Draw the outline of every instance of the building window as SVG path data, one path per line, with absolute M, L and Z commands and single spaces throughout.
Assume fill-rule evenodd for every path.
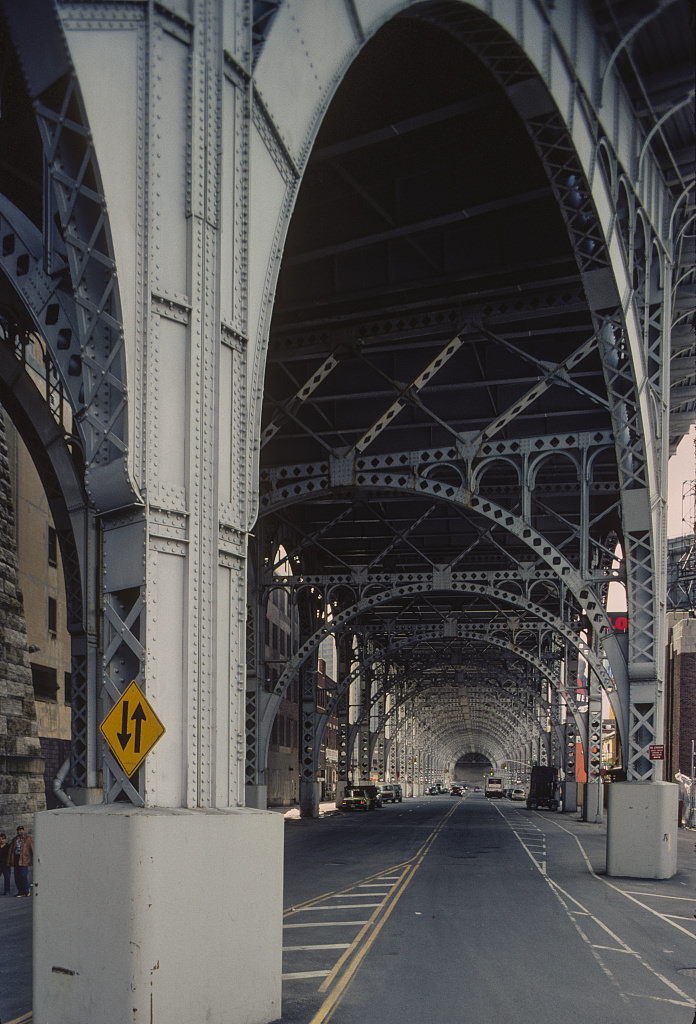
M 52 526 L 48 526 L 48 562 L 49 566 L 57 567 L 57 536 L 56 531 Z
M 56 701 L 58 686 L 56 669 L 32 663 L 31 665 L 34 694 L 37 699 L 44 700 Z
M 48 631 L 55 636 L 57 632 L 57 603 L 55 598 L 49 597 L 48 600 L 47 612 L 48 624 Z
M 69 706 L 72 702 L 72 678 L 70 672 L 64 672 L 64 703 Z

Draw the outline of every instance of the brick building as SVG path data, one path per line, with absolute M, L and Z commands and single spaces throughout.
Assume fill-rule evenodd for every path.
M 665 731 L 665 779 L 673 782 L 677 771 L 690 777 L 692 770 L 692 742 L 696 742 L 696 535 L 693 531 L 668 541 L 667 582 L 667 625 Z
M 677 771 L 690 776 L 692 769 L 692 742 L 696 742 L 696 619 L 687 612 L 671 612 L 668 617 L 667 679 L 667 696 L 665 712 L 665 779 L 673 782 Z

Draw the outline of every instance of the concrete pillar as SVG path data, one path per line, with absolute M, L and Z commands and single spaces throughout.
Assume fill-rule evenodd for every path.
M 141 809 L 120 803 L 97 807 L 62 809 L 35 816 L 35 899 L 33 1020 L 48 1024 L 121 1024 L 133 1020 L 178 1022 L 235 1021 L 259 1024 L 281 1018 L 282 900 L 282 815 L 245 809 L 222 811 Z M 98 927 L 85 927 L 86 920 L 100 923 Z
M 574 778 L 566 779 L 563 786 L 562 813 L 569 813 L 577 812 L 578 805 L 577 800 L 577 783 Z
M 266 810 L 268 805 L 268 787 L 265 785 L 255 785 L 247 784 L 245 788 L 245 807 Z
M 628 782 L 610 784 L 607 820 L 607 875 L 642 878 L 670 878 L 676 873 L 677 855 L 677 817 L 679 788 L 675 783 L 661 782 Z

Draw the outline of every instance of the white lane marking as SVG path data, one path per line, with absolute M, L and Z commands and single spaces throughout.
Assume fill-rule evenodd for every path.
M 281 974 L 281 980 L 285 981 L 288 980 L 309 980 L 326 977 L 331 972 L 328 970 L 321 971 L 302 972 L 286 973 Z
M 297 924 L 284 924 L 283 929 L 315 928 L 324 927 L 349 926 L 361 926 L 367 923 L 368 918 L 364 920 L 342 921 L 320 922 L 309 922 Z
M 564 909 L 571 923 L 587 946 L 601 969 L 618 992 L 620 998 L 626 1003 L 628 1002 L 612 972 L 599 954 L 587 935 L 580 926 L 576 918 L 580 916 L 593 917 L 584 907 L 582 915 L 575 913 L 561 895 L 562 890 L 545 875 L 545 880 Z M 579 907 L 578 902 L 571 897 L 568 898 Z
M 665 894 L 627 890 L 621 890 L 627 895 L 633 895 L 659 899 L 676 900 L 688 902 L 694 902 L 694 897 L 687 894 L 681 896 L 677 896 Z
M 509 827 L 520 843 L 525 851 L 542 875 L 546 875 L 547 862 L 546 857 L 546 847 L 545 842 L 542 842 L 539 850 L 532 850 L 526 840 L 522 838 L 522 834 L 505 818 Z M 500 811 L 502 817 L 506 818 Z
M 596 879 L 652 914 L 665 923 L 670 925 L 693 940 L 696 940 L 694 932 L 681 926 L 668 916 L 656 910 L 640 900 L 636 899 L 632 891 L 624 890 L 596 873 L 592 867 L 591 863 L 578 837 L 554 820 L 550 822 L 573 838 L 579 848 L 589 873 Z M 653 894 L 641 894 L 648 897 Z
M 373 908 L 381 906 L 381 901 L 376 903 L 352 903 L 343 905 L 319 906 L 311 906 L 303 908 L 298 912 L 324 912 L 328 911 L 333 912 L 340 909 L 358 909 Z
M 667 1003 L 672 1005 L 683 1006 L 688 1006 L 690 1009 L 693 1005 L 693 1000 L 690 1000 L 686 1003 L 680 1000 L 669 999 L 664 997 L 655 996 L 638 993 L 630 992 L 626 994 L 632 998 L 638 998 Z
M 627 949 L 611 946 L 607 946 L 596 943 L 593 943 L 593 948 L 602 950 L 610 952 L 621 953 L 628 955 L 637 955 L 633 950 Z M 587 915 L 576 915 L 579 916 L 589 916 Z
M 336 949 L 344 949 L 349 947 L 350 943 L 332 943 L 328 944 L 301 945 L 297 946 L 282 946 L 282 952 L 303 951 L 316 951 Z
M 390 890 L 379 892 L 371 892 L 367 894 L 359 892 L 351 893 L 343 893 L 329 896 L 328 898 L 332 900 L 357 898 L 364 899 L 366 895 L 377 897 L 381 896 L 385 897 L 389 895 Z
M 291 909 L 292 914 L 301 914 L 305 912 L 332 912 L 332 919 L 328 921 L 300 922 L 282 925 L 284 929 L 294 929 L 324 927 L 336 928 L 340 926 L 359 927 L 364 931 L 366 926 L 373 922 L 380 909 L 384 908 L 403 877 L 402 873 L 393 875 L 374 875 L 368 880 L 356 883 L 348 890 L 338 893 L 327 894 L 311 905 Z M 299 953 L 338 950 L 343 951 L 336 964 L 339 964 L 349 954 L 354 943 L 285 945 L 282 950 L 284 956 Z M 336 969 L 335 965 L 327 970 L 299 971 L 288 971 L 281 974 L 282 981 L 295 981 L 323 979 L 323 985 L 319 990 L 328 985 Z M 356 909 L 370 909 L 374 911 L 366 920 L 335 920 L 335 913 L 343 911 L 353 911 Z
M 598 963 L 616 987 L 622 999 L 626 1002 L 626 997 L 608 966 L 604 963 L 598 951 L 601 947 L 593 943 L 583 931 L 575 917 L 587 916 L 626 952 L 631 954 L 645 969 L 682 999 L 687 1001 L 684 1005 L 693 1005 L 693 1000 L 667 978 L 649 964 L 638 952 L 634 950 L 576 899 L 549 877 L 544 863 L 544 870 L 537 864 L 538 869 L 561 903 L 573 924 L 588 946 Z M 603 881 L 616 891 L 626 895 L 622 890 L 596 875 L 586 854 L 578 839 L 568 830 L 556 822 L 553 822 L 567 834 L 575 838 L 591 874 L 596 878 Z M 525 849 L 526 847 L 505 815 L 500 810 L 499 812 Z M 646 906 L 645 908 L 663 920 L 667 920 L 664 916 Z M 575 905 L 580 914 L 570 908 L 566 900 Z M 631 896 L 626 897 L 641 906 L 645 905 Z M 677 925 L 673 925 L 682 931 L 687 931 Z M 686 932 L 693 938 L 693 934 Z

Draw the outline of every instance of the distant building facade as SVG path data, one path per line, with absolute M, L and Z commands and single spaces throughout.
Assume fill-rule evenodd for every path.
M 28 452 L 11 420 L 5 414 L 4 419 L 11 498 L 14 514 L 14 541 L 17 553 L 18 585 L 22 595 L 26 629 L 26 639 L 40 753 L 44 761 L 44 791 L 48 809 L 61 805 L 54 792 L 54 781 L 70 756 L 71 716 L 70 670 L 71 662 L 70 638 L 66 628 L 66 601 L 60 551 L 44 488 Z M 64 782 L 70 781 L 66 772 Z
M 10 462 L 3 417 L 0 411 L 0 825 L 9 833 L 19 822 L 30 828 L 33 813 L 45 809 L 44 762 L 41 754 L 31 669 L 28 656 L 29 645 L 22 588 L 18 570 L 17 533 L 10 472 Z

